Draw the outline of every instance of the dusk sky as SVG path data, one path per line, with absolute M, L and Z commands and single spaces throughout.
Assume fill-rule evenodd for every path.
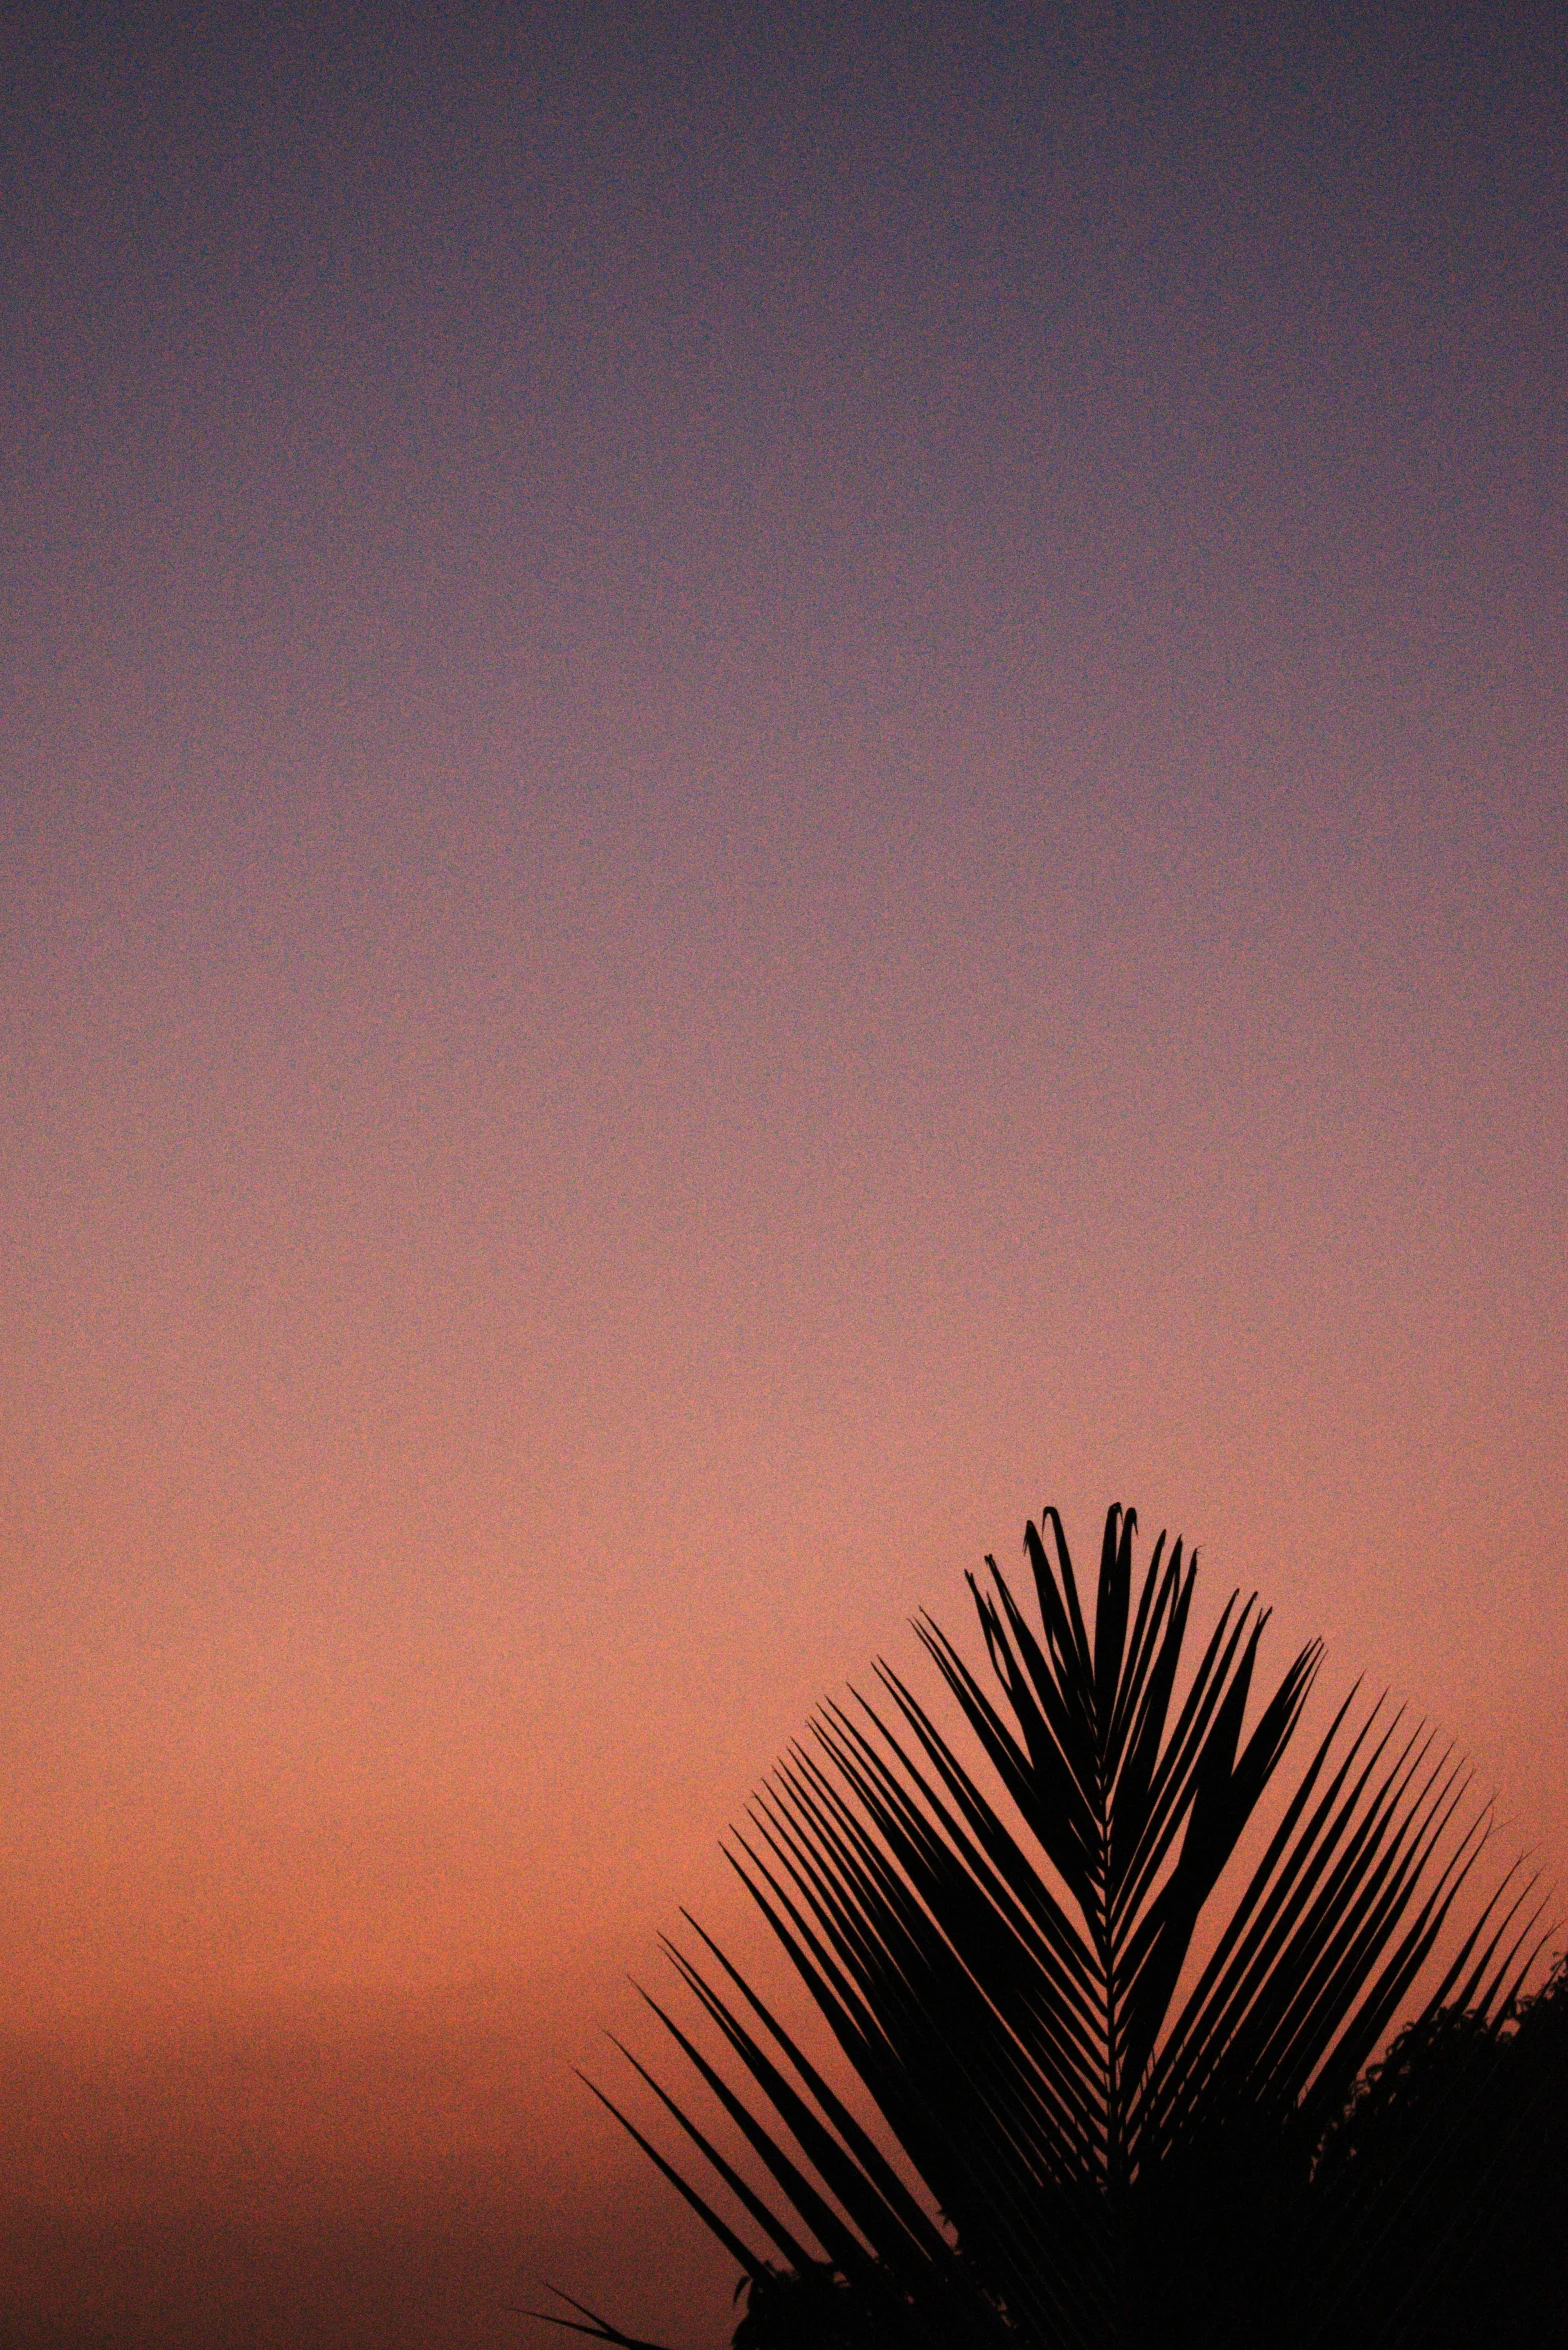
M 884 1654 L 916 1673 L 915 1609 L 964 1628 L 963 1574 L 1055 1500 L 1086 1555 L 1113 1499 L 1199 1544 L 1204 1620 L 1238 1582 L 1274 1604 L 1269 1661 L 1328 1639 L 1317 1720 L 1360 1673 L 1439 1723 L 1568 1913 L 1568 1501 L 1564 1492 L 1568 1153 L 1568 75 L 1549 10 L 603 7 L 10 10 L 0 44 L 4 147 L 4 721 L 0 752 L 0 1523 L 9 1623 L 0 1693 L 0 2332 L 21 2350 L 535 2347 L 541 2275 L 702 2350 L 728 2339 L 730 2273 L 581 2089 L 683 1905 L 750 1946 L 716 1840 L 814 1704 Z

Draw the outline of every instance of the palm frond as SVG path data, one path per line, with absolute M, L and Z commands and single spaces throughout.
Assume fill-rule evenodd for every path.
M 727 2054 L 716 2063 L 658 2002 L 648 2005 L 753 2165 L 750 2178 L 637 2058 L 629 2059 L 739 2219 L 733 2226 L 644 2135 L 625 2123 L 753 2282 L 744 2340 L 768 2339 L 766 2310 L 813 2308 L 842 2330 L 850 2287 L 887 2344 L 1104 2346 L 1174 2325 L 1185 2307 L 1216 2343 L 1246 2333 L 1203 2288 L 1172 2283 L 1174 2214 L 1207 2209 L 1215 2240 L 1273 2244 L 1299 2285 L 1275 2337 L 1309 2336 L 1303 2201 L 1317 2143 L 1429 1964 L 1488 1838 L 1462 1770 L 1426 1731 L 1351 1693 L 1333 1717 L 1201 1964 L 1199 1930 L 1297 1730 L 1323 1661 L 1312 1641 L 1254 1707 L 1267 1612 L 1234 1592 L 1183 1680 L 1197 1562 L 1161 1535 L 1140 1578 L 1134 1575 L 1135 1512 L 1111 1508 L 1103 1532 L 1090 1634 L 1062 1521 L 1050 1508 L 1024 1534 L 1033 1619 L 990 1557 L 987 1582 L 969 1579 L 990 1685 L 928 1616 L 913 1627 L 977 1753 L 967 1759 L 901 1676 L 879 1664 L 877 1698 L 825 1704 L 758 1793 L 728 1856 L 875 2112 L 877 2127 L 856 2116 L 772 2008 L 699 1928 L 705 1960 L 667 1944 L 674 1971 Z M 1416 2019 L 1425 2027 L 1457 1990 L 1480 2033 L 1493 2035 L 1518 1988 L 1531 1929 L 1498 1888 Z M 1366 2220 L 1339 2198 L 1346 2261 L 1367 2260 Z M 1333 2197 L 1312 2203 L 1315 2260 Z

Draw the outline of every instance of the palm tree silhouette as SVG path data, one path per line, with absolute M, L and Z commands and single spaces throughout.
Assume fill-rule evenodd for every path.
M 1395 2212 L 1410 2205 L 1418 2147 L 1363 2168 L 1319 2156 L 1361 2073 L 1426 1968 L 1488 1832 L 1454 1756 L 1379 1700 L 1357 1720 L 1352 1691 L 1315 1749 L 1212 1942 L 1197 1928 L 1289 1745 L 1320 1666 L 1321 1643 L 1302 1649 L 1243 1737 L 1265 1614 L 1236 1592 L 1183 1680 L 1196 1565 L 1161 1535 L 1140 1578 L 1133 1573 L 1134 1512 L 1113 1506 L 1106 1517 L 1091 1636 L 1060 1517 L 1050 1508 L 1024 1534 L 1038 1617 L 1033 1622 L 990 1557 L 988 1586 L 968 1578 L 994 1679 L 985 1684 L 928 1616 L 914 1627 L 980 1753 L 966 1762 L 901 1676 L 879 1663 L 880 1700 L 826 1704 L 756 1797 L 728 1853 L 881 2119 L 868 2128 L 765 1999 L 689 1917 L 693 1946 L 664 1948 L 720 2046 L 719 2062 L 657 2001 L 648 2002 L 739 2141 L 733 2159 L 637 2057 L 622 2051 L 687 2142 L 683 2168 L 612 2103 L 611 2109 L 738 2263 L 746 2298 L 735 2350 L 1037 2350 L 1350 2341 Z M 1490 2047 L 1534 1954 L 1526 1888 L 1511 1871 L 1467 1929 L 1416 2019 L 1423 2030 L 1453 2010 Z M 575 2314 L 556 2321 L 623 2350 L 655 2350 L 562 2295 Z

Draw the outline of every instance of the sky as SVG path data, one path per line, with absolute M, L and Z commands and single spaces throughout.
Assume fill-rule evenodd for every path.
M 0 1552 L 11 1630 L 0 1666 L 0 2322 L 20 2350 L 531 2344 L 544 2276 L 696 2350 L 727 2339 L 729 2273 L 588 2097 L 683 1905 L 751 1947 L 717 1839 L 816 1702 L 884 1656 L 915 1671 L 915 1609 L 962 1628 L 964 1575 L 1052 1500 L 1089 1556 L 1110 1501 L 1199 1544 L 1201 1610 L 1240 1584 L 1273 1604 L 1272 1662 L 1323 1634 L 1325 1704 L 1363 1674 L 1438 1723 L 1497 1802 L 1497 1849 L 1568 1885 L 1564 1433 L 1568 137 L 1560 53 L 1544 10 L 548 7 L 11 10 L 0 35 L 4 170 L 0 931 Z

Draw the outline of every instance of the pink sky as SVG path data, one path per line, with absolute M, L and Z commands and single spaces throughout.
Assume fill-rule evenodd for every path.
M 1564 133 L 1560 78 L 1483 11 L 1470 53 L 1356 28 L 1140 36 L 860 10 L 806 19 L 418 16 L 397 42 L 342 20 L 141 17 L 111 44 L 22 13 L 3 37 L 9 168 L 0 1160 L 0 1552 L 8 1580 L 0 2045 L 12 2332 L 20 2343 L 492 2342 L 542 2267 L 705 2350 L 725 2338 L 727 2281 L 571 2081 L 684 1902 L 745 1938 L 715 1839 L 814 1702 L 882 1652 L 911 1663 L 914 1608 L 962 1622 L 961 1573 L 1055 1499 L 1085 1551 L 1113 1498 L 1199 1543 L 1211 1607 L 1240 1581 L 1275 1604 L 1274 1658 L 1323 1632 L 1328 1694 L 1364 1671 L 1439 1721 L 1550 1878 L 1568 1853 L 1564 1453 Z

